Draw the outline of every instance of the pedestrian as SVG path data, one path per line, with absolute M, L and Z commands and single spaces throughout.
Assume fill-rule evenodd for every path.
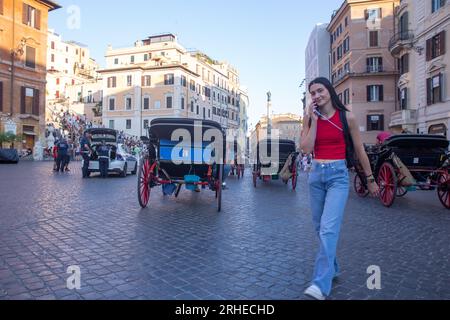
M 107 146 L 105 141 L 103 140 L 101 145 L 96 149 L 98 156 L 99 160 L 99 164 L 100 174 L 102 178 L 107 178 L 108 176 L 109 162 L 111 154 L 111 149 Z
M 88 178 L 89 176 L 89 171 L 90 157 L 92 153 L 91 142 L 91 135 L 89 132 L 85 132 L 83 136 L 80 141 L 80 151 L 83 159 L 82 176 L 84 178 Z
M 316 259 L 312 283 L 305 291 L 306 296 L 319 300 L 324 300 L 331 294 L 333 281 L 339 274 L 339 268 L 336 257 L 337 247 L 344 213 L 349 194 L 349 169 L 355 162 L 354 155 L 361 165 L 367 178 L 368 186 L 371 195 L 376 197 L 379 193 L 379 189 L 372 172 L 368 157 L 362 143 L 359 128 L 354 115 L 343 105 L 329 80 L 325 78 L 317 78 L 308 85 L 312 100 L 305 117 L 306 128 L 302 137 L 302 150 L 309 154 L 314 153 L 314 159 L 308 181 L 313 224 L 320 241 L 320 248 Z
M 61 171 L 63 173 L 65 170 L 66 166 L 66 162 L 69 148 L 69 144 L 67 142 L 63 137 L 58 143 L 57 146 L 58 150 L 57 161 L 56 160 L 57 165 L 56 170 L 57 172 Z
M 53 171 L 56 172 L 57 172 L 57 165 L 58 151 L 57 142 L 59 141 L 55 141 L 55 142 L 52 149 L 52 154 L 54 161 Z

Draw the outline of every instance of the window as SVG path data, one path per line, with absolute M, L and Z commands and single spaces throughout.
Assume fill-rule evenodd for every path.
M 370 57 L 368 58 L 367 59 L 367 72 L 372 73 L 382 72 L 383 71 L 383 67 L 382 58 L 380 57 Z
M 114 120 L 109 120 L 109 129 L 114 129 Z
M 150 98 L 146 97 L 144 97 L 143 104 L 143 109 L 145 110 L 149 110 L 150 104 Z
M 184 110 L 185 108 L 185 98 L 183 97 L 181 97 L 181 110 Z
M 135 60 L 135 56 L 133 54 L 130 58 L 130 63 L 133 64 L 134 64 Z
M 148 76 L 142 76 L 142 87 L 150 87 L 151 85 L 151 76 L 147 75 Z
M 126 97 L 125 102 L 126 110 L 131 110 L 132 108 L 132 98 L 130 97 Z
M 75 85 L 75 80 L 73 78 L 71 82 L 72 86 Z
M 60 78 L 57 78 L 56 81 L 56 85 L 59 85 L 60 83 Z
M 430 39 L 427 40 L 426 48 L 427 52 L 427 61 L 429 61 L 444 54 L 445 54 L 445 39 L 446 33 L 447 32 L 443 31 L 442 32 L 435 36 Z
M 128 87 L 132 86 L 132 77 L 133 76 L 129 75 L 127 77 L 127 86 L 130 86 Z
M 443 102 L 443 76 L 444 75 L 440 74 L 438 75 L 427 79 L 427 105 L 437 104 L 435 103 Z
M 149 59 L 149 55 L 148 54 L 144 54 L 144 61 L 148 61 Z
M 347 54 L 345 53 L 349 52 L 350 48 L 350 40 L 348 36 L 344 41 L 343 44 L 343 54 Z
M 402 75 L 409 72 L 409 54 L 404 54 L 399 60 L 399 70 L 401 75 Z
M 54 51 L 55 47 L 55 42 L 53 41 L 51 41 L 51 49 L 53 49 Z M 2 1 L 3 0 L 0 0 L 0 7 L 2 4 L 1 5 Z
M 110 111 L 114 111 L 115 109 L 115 98 L 110 98 L 109 101 L 109 109 Z
M 212 110 L 208 109 L 208 118 L 211 118 L 211 111 Z
M 199 107 L 197 104 L 196 109 L 196 114 L 199 115 Z
M 186 76 L 182 75 L 181 78 L 181 86 L 186 87 L 187 87 L 187 80 Z
M 108 82 L 107 85 L 108 88 L 115 88 L 116 86 L 116 77 L 109 77 L 107 81 Z
M 342 93 L 338 94 L 338 97 L 341 102 L 343 97 L 342 94 Z
M 370 21 L 377 20 L 382 18 L 382 9 L 380 8 L 376 8 L 378 9 L 371 9 L 365 10 L 365 19 Z
M 144 120 L 143 124 L 144 128 L 144 129 L 148 129 L 149 127 L 149 120 Z
M 167 96 L 166 99 L 166 108 L 170 109 L 173 107 L 172 103 L 173 105 L 173 97 L 171 96 Z
M 131 119 L 127 119 L 126 122 L 126 129 L 129 130 L 132 128 L 132 121 Z
M 408 89 L 406 88 L 399 90 L 399 98 L 401 110 L 407 110 L 408 108 Z
M 368 115 L 367 118 L 367 131 L 383 131 L 384 129 L 384 115 Z
M 345 63 L 344 68 L 344 75 L 348 74 L 349 72 L 350 74 L 350 62 L 346 62 L 348 63 Z
M 206 110 L 203 106 L 203 119 L 206 119 Z
M 156 102 L 155 100 L 155 109 L 160 109 L 161 107 L 161 103 L 158 99 Z
M 343 50 L 342 49 L 342 43 L 337 49 L 337 60 L 339 61 L 342 57 Z
M 336 51 L 333 51 L 333 65 L 336 64 Z
M 60 97 L 60 93 L 58 89 L 55 94 L 56 99 L 59 99 Z
M 348 17 L 346 17 L 345 20 L 345 27 L 349 26 L 348 25 Z
M 25 66 L 30 68 L 35 69 L 36 51 L 36 49 L 28 46 L 26 48 L 26 57 Z
M 68 64 L 68 58 L 66 58 L 65 61 L 66 64 Z
M 378 31 L 369 31 L 369 47 L 378 47 L 379 45 L 379 40 L 378 42 L 379 36 L 379 35 Z
M 432 4 L 432 13 L 436 12 L 437 11 L 445 5 L 446 1 L 447 0 L 431 0 Z
M 350 102 L 350 93 L 349 89 L 346 89 L 343 94 L 343 101 L 344 105 L 348 105 Z
M 378 102 L 383 101 L 383 86 L 381 85 L 369 85 L 371 86 L 367 86 L 367 101 L 370 102 Z
M 167 85 L 174 85 L 174 74 L 166 74 L 164 77 L 165 81 L 164 79 L 164 84 Z
M 51 62 L 55 62 L 55 55 L 53 54 L 51 54 Z
M 191 101 L 191 112 L 194 112 L 194 103 L 195 102 Z
M 217 110 L 216 107 L 213 107 L 213 115 L 216 115 L 217 114 Z
M 41 12 L 35 8 L 29 5 L 24 3 L 23 6 L 22 18 L 23 24 L 24 24 L 33 28 L 40 30 L 40 26 Z
M 119 64 L 119 59 L 117 58 L 114 59 L 114 64 L 117 65 Z
M 195 91 L 195 86 L 196 88 L 195 82 L 196 81 L 192 80 L 190 82 L 190 90 Z

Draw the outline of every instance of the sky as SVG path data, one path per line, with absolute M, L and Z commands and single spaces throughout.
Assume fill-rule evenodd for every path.
M 291 113 L 300 114 L 302 107 L 301 101 L 304 88 L 299 88 L 305 73 L 305 50 L 311 31 L 317 23 L 329 22 L 332 13 L 342 5 L 343 0 L 317 0 L 313 1 L 293 0 L 229 0 L 225 1 L 213 0 L 133 0 L 121 1 L 99 0 L 55 0 L 63 7 L 49 14 L 49 27 L 62 36 L 63 41 L 78 41 L 88 46 L 92 56 L 103 68 L 105 64 L 104 55 L 109 44 L 115 48 L 133 46 L 135 41 L 144 39 L 150 35 L 169 32 L 176 35 L 181 45 L 188 49 L 198 49 L 216 60 L 228 62 L 239 70 L 241 86 L 248 88 L 250 101 L 249 122 L 252 128 L 266 112 L 267 91 L 272 91 L 273 113 Z

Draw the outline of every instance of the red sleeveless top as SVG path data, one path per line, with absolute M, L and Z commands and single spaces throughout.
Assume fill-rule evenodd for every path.
M 326 120 L 321 118 L 319 118 L 317 126 L 317 132 L 315 146 L 314 151 L 315 155 L 315 159 L 322 160 L 346 160 L 346 145 L 345 140 L 344 133 L 345 132 L 341 131 Z M 339 111 L 336 111 L 334 116 L 331 118 L 329 120 L 338 127 L 343 129 L 343 125 L 341 120 Z

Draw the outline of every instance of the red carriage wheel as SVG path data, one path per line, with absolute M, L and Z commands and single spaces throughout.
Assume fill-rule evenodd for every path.
M 380 199 L 384 206 L 388 207 L 392 206 L 395 200 L 397 193 L 397 176 L 394 167 L 389 162 L 385 162 L 381 167 L 379 173 L 378 178 L 380 189 Z
M 447 172 L 447 174 L 442 174 L 439 176 L 438 183 L 438 195 L 441 202 L 444 206 L 445 208 L 450 209 L 450 176 Z
M 139 203 L 142 208 L 146 208 L 149 202 L 151 189 L 150 185 L 153 179 L 153 174 L 151 171 L 151 164 L 149 159 L 145 159 L 142 164 L 139 171 L 138 182 L 138 197 Z
M 292 183 L 292 187 L 295 192 L 297 186 L 298 176 L 296 168 L 293 169 Z
M 360 175 L 358 174 L 356 174 L 354 181 L 354 187 L 356 194 L 362 198 L 368 197 L 367 196 L 369 195 L 369 191 L 361 179 Z

